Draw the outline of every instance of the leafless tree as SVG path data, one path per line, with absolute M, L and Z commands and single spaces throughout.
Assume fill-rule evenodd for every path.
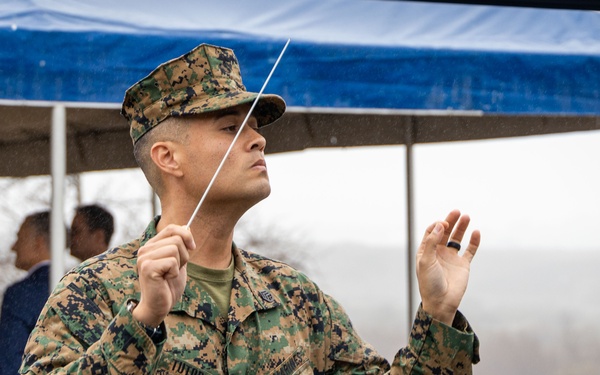
M 291 233 L 282 229 L 272 223 L 264 223 L 255 221 L 241 220 L 236 228 L 236 241 L 239 241 L 239 246 L 250 251 L 281 261 L 290 265 L 295 268 L 305 272 L 316 270 L 311 266 L 310 259 L 307 258 L 305 249 L 310 245 L 307 240 L 299 237 L 298 233 Z

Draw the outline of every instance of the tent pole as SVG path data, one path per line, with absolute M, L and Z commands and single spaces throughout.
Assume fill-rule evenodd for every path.
M 413 287 L 415 270 L 414 272 L 413 232 L 414 219 L 413 206 L 413 149 L 415 128 L 413 118 L 411 115 L 409 124 L 405 133 L 406 155 L 406 177 L 407 231 L 407 297 L 408 305 L 407 303 L 408 332 L 409 334 L 412 326 L 413 316 L 415 312 L 414 305 Z
M 65 263 L 66 235 L 64 220 L 64 202 L 66 170 L 66 110 L 64 105 L 55 105 L 52 110 L 51 149 L 51 160 L 52 194 L 50 227 L 51 247 L 51 257 L 50 292 L 58 284 L 64 273 Z

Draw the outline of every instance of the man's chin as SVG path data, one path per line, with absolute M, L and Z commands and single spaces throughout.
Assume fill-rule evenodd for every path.
M 268 186 L 263 186 L 255 190 L 249 199 L 251 203 L 251 207 L 257 204 L 265 199 L 270 195 L 271 191 L 270 185 L 266 185 Z
M 265 199 L 270 195 L 271 191 L 271 189 L 269 185 L 268 188 L 258 189 L 257 190 L 255 196 L 254 195 L 255 201 L 253 205 L 258 203 Z

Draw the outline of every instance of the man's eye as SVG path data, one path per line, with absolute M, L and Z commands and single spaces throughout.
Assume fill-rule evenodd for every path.
M 223 128 L 224 131 L 237 133 L 239 131 L 240 125 L 231 125 Z M 246 124 L 245 127 L 248 127 L 253 129 L 254 131 L 259 132 L 260 132 L 258 126 L 252 126 L 248 124 Z

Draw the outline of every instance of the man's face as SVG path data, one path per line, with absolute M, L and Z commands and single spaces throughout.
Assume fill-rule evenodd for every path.
M 250 105 L 242 105 L 225 110 L 195 117 L 190 120 L 188 129 L 189 135 L 184 149 L 182 167 L 190 182 L 189 187 L 189 196 L 199 199 L 205 190 L 231 144 L 248 112 Z M 236 202 L 246 209 L 270 195 L 270 187 L 266 165 L 264 161 L 264 151 L 266 144 L 265 138 L 257 132 L 257 123 L 255 118 L 251 116 L 242 131 L 217 177 L 207 197 L 207 201 L 226 203 Z
M 88 258 L 89 247 L 93 244 L 89 243 L 94 240 L 92 233 L 89 228 L 84 218 L 81 214 L 77 213 L 74 218 L 71 226 L 70 237 L 70 245 L 71 255 L 77 258 L 83 260 Z
M 44 251 L 38 248 L 39 242 L 39 236 L 31 224 L 26 220 L 21 226 L 17 234 L 17 238 L 11 249 L 16 253 L 15 267 L 24 270 L 29 270 L 36 262 L 35 257 L 36 251 Z

